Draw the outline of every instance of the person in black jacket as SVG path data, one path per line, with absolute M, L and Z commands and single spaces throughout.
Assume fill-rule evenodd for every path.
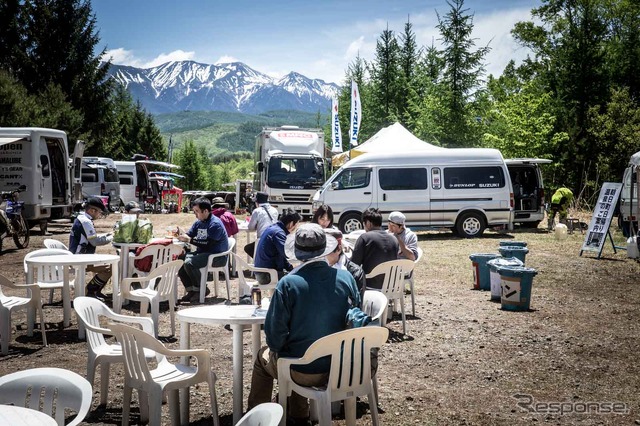
M 333 252 L 326 256 L 326 259 L 329 265 L 337 269 L 345 269 L 353 276 L 360 292 L 361 298 L 363 297 L 366 286 L 366 276 L 362 267 L 352 262 L 343 252 L 341 243 L 343 236 L 340 230 L 333 228 L 324 228 L 325 233 L 334 237 L 339 242 L 336 248 Z

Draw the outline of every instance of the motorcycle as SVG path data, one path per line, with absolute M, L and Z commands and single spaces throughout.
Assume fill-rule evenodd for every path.
M 16 246 L 20 249 L 28 247 L 29 239 L 29 228 L 23 216 L 22 211 L 24 207 L 24 201 L 18 201 L 19 193 L 26 190 L 26 186 L 22 185 L 16 189 L 4 192 L 0 192 L 0 253 L 2 252 L 2 242 L 4 238 L 12 237 Z

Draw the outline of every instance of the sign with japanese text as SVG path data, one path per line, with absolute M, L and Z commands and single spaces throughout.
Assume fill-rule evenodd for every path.
M 581 251 L 592 251 L 601 253 L 605 242 L 614 213 L 614 210 L 622 188 L 622 183 L 605 182 L 602 187 L 595 206 L 593 214 Z

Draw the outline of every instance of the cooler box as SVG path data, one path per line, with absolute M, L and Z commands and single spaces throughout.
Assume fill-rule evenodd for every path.
M 510 246 L 517 247 L 527 247 L 527 243 L 523 241 L 512 241 L 506 240 L 508 241 L 500 241 L 499 244 L 500 247 Z
M 474 289 L 486 290 L 490 290 L 490 282 L 489 269 L 487 265 L 487 261 L 500 257 L 500 254 L 492 253 L 485 253 L 483 254 L 473 254 L 469 256 L 469 257 L 472 262 L 472 268 L 474 276 Z
M 509 246 L 502 246 L 498 248 L 501 256 L 507 258 L 514 257 L 525 263 L 525 257 L 529 250 L 525 247 Z
M 491 300 L 495 300 L 499 301 L 501 298 L 501 279 L 498 270 L 498 268 L 505 266 L 524 266 L 524 263 L 518 259 L 513 257 L 511 258 L 506 258 L 500 257 L 488 261 L 487 264 L 490 270 L 490 278 L 491 296 Z
M 506 266 L 498 268 L 501 281 L 501 306 L 503 310 L 516 311 L 526 311 L 530 309 L 530 302 L 533 278 L 537 273 L 536 269 L 518 266 Z

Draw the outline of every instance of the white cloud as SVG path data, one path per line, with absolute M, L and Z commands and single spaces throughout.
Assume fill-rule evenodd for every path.
M 138 67 L 142 66 L 142 61 L 134 57 L 133 51 L 122 48 L 119 48 L 106 51 L 104 56 L 105 60 L 110 60 L 113 64 L 120 65 L 124 65 Z
M 195 57 L 195 52 L 192 51 L 188 52 L 181 50 L 176 50 L 169 53 L 162 53 L 150 61 L 146 61 L 140 58 L 136 57 L 133 51 L 122 48 L 117 48 L 105 52 L 105 59 L 111 59 L 112 64 L 131 66 L 142 68 L 150 68 L 169 62 L 174 61 L 193 60 Z
M 143 68 L 150 68 L 161 65 L 168 62 L 194 60 L 195 56 L 195 52 L 191 51 L 190 52 L 186 52 L 182 50 L 176 50 L 166 54 L 162 53 L 155 58 L 145 64 Z
M 232 56 L 228 55 L 222 55 L 218 60 L 213 63 L 217 65 L 220 64 L 222 64 L 236 62 L 242 62 L 242 61 Z

